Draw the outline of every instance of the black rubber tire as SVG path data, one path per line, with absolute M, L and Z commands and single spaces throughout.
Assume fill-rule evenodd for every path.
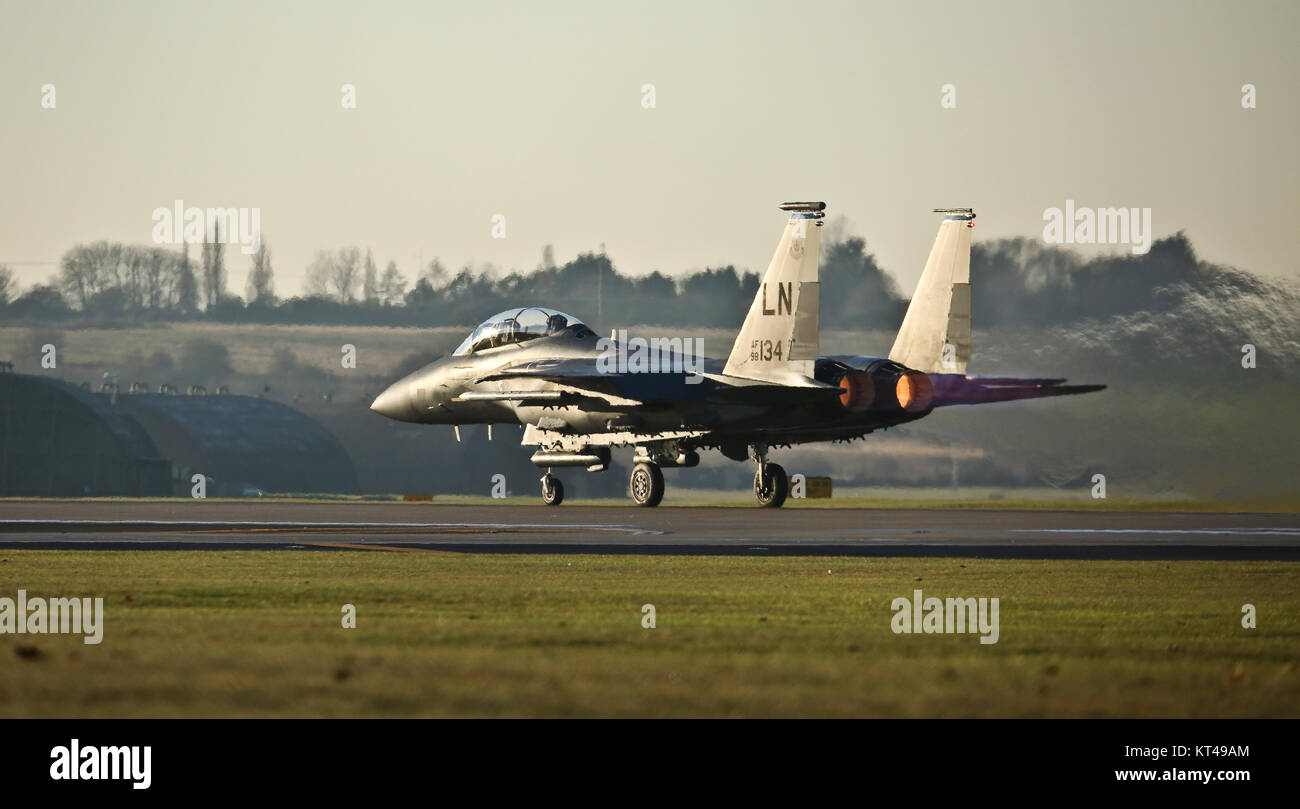
M 761 507 L 780 508 L 786 500 L 789 492 L 789 481 L 785 471 L 780 465 L 773 463 L 765 463 L 763 473 L 756 471 L 754 482 L 754 490 L 756 498 Z M 761 480 L 766 480 L 766 486 L 761 484 Z
M 665 484 L 661 469 L 656 464 L 640 462 L 634 466 L 629 479 L 629 495 L 638 506 L 649 507 L 655 507 L 662 501 L 665 491 Z
M 544 481 L 542 489 L 542 499 L 545 504 L 551 506 L 558 506 L 563 502 L 564 496 L 564 488 L 562 482 L 557 478 L 551 477 L 549 481 L 549 487 Z

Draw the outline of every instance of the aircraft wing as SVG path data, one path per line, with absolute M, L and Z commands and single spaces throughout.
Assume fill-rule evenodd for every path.
M 610 406 L 623 408 L 641 406 L 641 401 L 567 385 L 559 385 L 558 389 L 540 391 L 534 390 L 466 392 L 456 397 L 456 401 L 475 402 L 507 402 L 522 406 L 557 406 L 581 403 L 584 400 L 596 400 Z
M 513 379 L 541 379 L 551 381 L 574 381 L 582 379 L 609 379 L 612 375 L 601 372 L 595 358 L 575 358 L 571 359 L 550 359 L 527 362 L 503 368 L 478 378 L 475 382 L 483 382 Z
M 730 376 L 719 372 L 721 362 L 706 359 L 699 373 L 677 372 L 638 373 L 608 371 L 594 358 L 538 360 L 500 369 L 477 379 L 476 382 L 515 381 L 530 379 L 545 380 L 569 390 L 589 392 L 598 398 L 630 400 L 638 404 L 651 401 L 666 402 L 696 399 L 703 397 L 734 401 L 746 401 L 755 397 L 767 404 L 787 400 L 791 402 L 805 401 L 811 389 L 822 395 L 839 393 L 839 387 L 792 375 L 790 383 Z
M 670 401 L 690 398 L 699 394 L 701 385 L 686 381 L 694 375 L 683 373 L 611 373 L 599 366 L 595 358 L 570 358 L 537 360 L 499 369 L 476 379 L 475 383 L 494 382 L 517 383 L 531 380 L 548 382 L 564 394 L 563 401 L 551 402 L 555 404 L 569 403 L 576 398 L 600 400 L 615 407 L 626 408 L 639 406 L 651 401 Z M 553 396 L 553 393 L 539 391 L 534 396 L 520 397 L 538 401 Z M 506 394 L 472 394 L 483 397 L 493 396 L 499 399 L 517 398 Z
M 1021 379 L 1004 377 L 970 378 L 958 375 L 930 374 L 934 387 L 934 407 L 969 404 L 979 404 L 995 402 L 1082 394 L 1106 389 L 1106 385 L 1064 385 L 1065 379 L 1057 378 L 1033 378 Z

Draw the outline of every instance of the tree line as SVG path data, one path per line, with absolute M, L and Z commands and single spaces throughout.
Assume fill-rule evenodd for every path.
M 504 272 L 466 267 L 452 273 L 435 257 L 410 278 L 390 259 L 381 270 L 371 250 L 354 246 L 317 251 L 308 267 L 303 295 L 277 296 L 270 249 L 264 240 L 253 255 L 243 296 L 229 292 L 225 244 L 204 242 L 194 256 L 188 243 L 176 248 L 100 241 L 74 246 L 61 257 L 58 271 L 46 282 L 20 292 L 10 269 L 0 265 L 0 320 L 88 320 L 124 322 L 195 320 L 288 324 L 323 323 L 411 326 L 474 325 L 494 313 L 518 305 L 542 305 L 559 309 L 596 325 L 739 326 L 758 287 L 759 274 L 729 266 L 703 268 L 674 278 L 657 271 L 639 277 L 621 273 L 605 252 L 584 252 L 558 265 L 548 245 L 534 270 Z M 850 327 L 868 315 L 900 320 L 905 303 L 859 238 L 851 238 L 823 245 L 823 315 Z
M 124 324 L 146 321 L 206 320 L 224 322 L 409 326 L 470 326 L 512 306 L 541 305 L 563 310 L 599 329 L 629 325 L 739 327 L 757 290 L 759 274 L 730 265 L 692 270 L 675 278 L 657 271 L 639 277 L 621 273 L 604 251 L 582 253 L 559 265 L 548 246 L 535 269 L 505 272 L 468 266 L 451 273 L 436 257 L 409 277 L 390 259 L 381 270 L 371 250 L 353 246 L 316 252 L 308 267 L 304 293 L 284 298 L 277 295 L 270 247 L 263 241 L 253 254 L 243 296 L 229 292 L 224 244 L 204 243 L 194 256 L 189 245 L 174 248 L 100 241 L 74 246 L 63 255 L 57 272 L 47 282 L 19 291 L 12 271 L 0 264 L 0 321 L 94 321 Z M 973 318 L 978 328 L 1003 324 L 1048 325 L 1167 309 L 1190 296 L 1208 294 L 1221 304 L 1242 298 L 1293 299 L 1295 295 L 1249 273 L 1201 261 L 1182 232 L 1155 242 L 1147 255 L 1123 254 L 1086 259 L 1068 249 L 1022 238 L 985 241 L 972 246 Z M 851 330 L 897 330 L 908 303 L 891 276 L 878 266 L 865 241 L 828 227 L 820 258 L 822 327 Z

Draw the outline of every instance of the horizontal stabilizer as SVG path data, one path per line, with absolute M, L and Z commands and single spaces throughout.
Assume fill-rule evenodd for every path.
M 1033 385 L 1038 386 L 1046 386 L 1059 385 L 1067 381 L 1065 378 L 1022 378 L 1000 377 L 984 377 L 968 377 L 969 381 L 992 387 Z
M 969 404 L 976 404 L 1082 394 L 1103 390 L 1107 385 L 1063 385 L 1064 379 L 971 378 L 960 375 L 930 374 L 934 389 L 934 407 Z

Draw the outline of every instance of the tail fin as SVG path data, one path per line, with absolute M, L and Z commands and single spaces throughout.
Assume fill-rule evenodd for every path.
M 794 385 L 812 384 L 813 368 L 819 352 L 819 290 L 818 271 L 820 230 L 825 207 L 825 202 L 783 203 L 780 207 L 791 214 L 773 257 L 730 354 L 724 370 L 727 375 Z
M 971 209 L 935 209 L 945 216 L 889 357 L 893 361 L 926 373 L 965 374 L 971 351 L 970 229 L 974 227 L 975 215 Z

